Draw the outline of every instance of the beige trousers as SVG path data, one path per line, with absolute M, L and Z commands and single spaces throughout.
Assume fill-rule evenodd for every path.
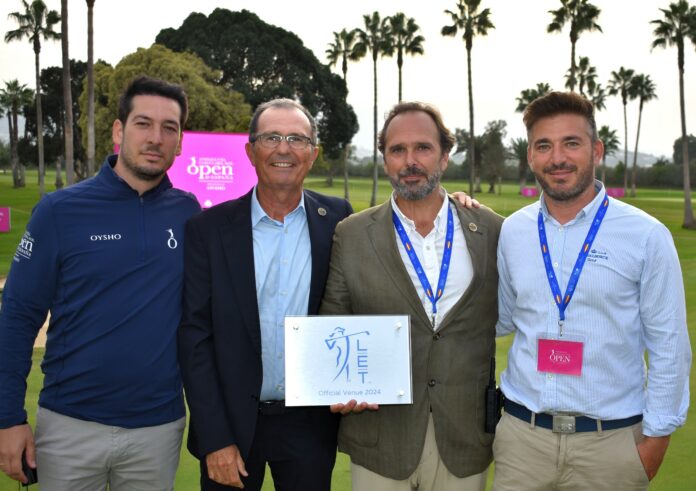
M 505 412 L 497 427 L 493 448 L 495 464 L 493 491 L 572 490 L 577 491 L 646 491 L 649 483 L 635 445 L 642 433 L 642 423 L 624 428 L 600 432 L 586 432 L 570 434 L 557 434 L 546 428 L 535 427 Z
M 487 469 L 481 473 L 463 478 L 456 477 L 446 468 L 439 455 L 435 438 L 433 421 L 431 414 L 428 424 L 423 452 L 421 459 L 416 469 L 408 479 L 402 480 L 395 480 L 387 478 L 356 464 L 351 463 L 352 491 L 484 491 L 488 473 Z

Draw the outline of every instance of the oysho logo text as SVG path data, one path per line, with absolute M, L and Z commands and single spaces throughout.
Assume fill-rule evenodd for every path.
M 93 241 L 114 241 L 121 240 L 122 237 L 121 234 L 97 234 L 93 235 L 90 235 L 90 240 Z

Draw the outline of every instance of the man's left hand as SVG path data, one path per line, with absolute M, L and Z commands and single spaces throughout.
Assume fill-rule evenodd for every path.
M 663 460 L 669 444 L 670 435 L 659 437 L 651 437 L 645 436 L 637 444 L 637 449 L 648 479 L 651 480 L 655 477 Z
M 451 197 L 460 203 L 464 208 L 471 209 L 477 209 L 481 206 L 478 200 L 474 199 L 466 193 L 462 191 L 457 191 L 453 193 L 452 192 Z

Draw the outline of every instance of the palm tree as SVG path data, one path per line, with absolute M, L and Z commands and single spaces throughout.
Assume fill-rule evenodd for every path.
M 638 145 L 640 133 L 642 112 L 644 103 L 657 98 L 656 87 L 649 75 L 639 74 L 634 77 L 629 88 L 632 98 L 639 100 L 639 111 L 635 147 L 633 159 L 631 185 L 631 197 L 636 197 L 636 176 Z
M 653 32 L 655 38 L 652 44 L 653 49 L 657 47 L 665 48 L 669 46 L 677 46 L 677 58 L 679 77 L 681 128 L 684 197 L 684 221 L 682 227 L 687 228 L 696 228 L 691 201 L 691 195 L 687 137 L 686 128 L 684 87 L 684 45 L 686 40 L 690 40 L 692 44 L 696 44 L 696 7 L 690 6 L 687 0 L 679 0 L 670 4 L 667 9 L 660 9 L 664 17 L 650 22 L 656 26 Z
M 347 89 L 347 79 L 348 61 L 357 61 L 365 55 L 365 51 L 356 50 L 357 42 L 357 30 L 355 29 L 348 31 L 342 28 L 341 32 L 333 32 L 334 40 L 325 51 L 330 66 L 337 65 L 340 60 L 344 82 Z M 344 172 L 344 196 L 347 201 L 349 198 L 349 187 L 348 183 L 349 179 L 348 166 L 348 144 L 343 149 L 342 156 Z
M 13 179 L 13 186 L 16 188 L 25 187 L 26 183 L 23 166 L 19 165 L 18 150 L 18 116 L 22 108 L 27 105 L 31 104 L 34 96 L 33 91 L 16 79 L 5 82 L 5 87 L 0 90 L 0 102 L 7 110 L 8 124 L 10 136 L 10 156 Z
M 398 77 L 398 102 L 402 101 L 402 74 L 403 58 L 404 54 L 409 55 L 422 55 L 424 52 L 423 43 L 425 39 L 422 35 L 418 34 L 420 28 L 416 23 L 414 18 L 406 18 L 404 13 L 399 12 L 392 16 L 387 18 L 390 26 L 392 43 L 397 55 Z
M 528 165 L 527 153 L 528 149 L 528 142 L 526 138 L 516 138 L 511 140 L 510 147 L 510 156 L 514 158 L 518 161 L 518 168 L 519 184 L 520 188 L 519 192 L 520 196 L 526 186 L 526 181 Z
M 365 52 L 369 51 L 372 55 L 373 65 L 373 92 L 374 96 L 373 103 L 373 184 L 372 194 L 370 202 L 370 206 L 376 205 L 378 177 L 377 146 L 377 111 L 378 107 L 377 102 L 377 61 L 380 56 L 392 56 L 393 50 L 390 42 L 391 34 L 389 24 L 386 19 L 381 19 L 379 12 L 375 11 L 370 15 L 363 15 L 364 29 L 357 29 L 358 37 L 357 50 Z
M 88 93 L 87 122 L 87 137 L 88 142 L 87 147 L 87 177 L 93 176 L 95 164 L 94 160 L 95 156 L 95 112 L 94 108 L 95 94 L 94 70 L 93 37 L 93 11 L 95 0 L 86 0 L 87 5 L 88 23 L 88 37 L 87 86 Z
M 587 86 L 587 90 L 586 97 L 590 100 L 597 111 L 605 109 L 606 107 L 605 103 L 607 94 L 606 95 L 606 90 L 602 86 L 602 85 L 593 81 L 589 81 Z
M 518 112 L 523 113 L 528 105 L 534 100 L 547 94 L 551 92 L 552 90 L 549 84 L 545 83 L 537 83 L 536 88 L 526 89 L 522 90 L 519 97 L 516 98 L 517 104 L 515 111 Z
M 599 139 L 604 143 L 604 151 L 601 175 L 601 181 L 606 184 L 606 160 L 607 156 L 612 155 L 619 149 L 619 141 L 615 130 L 610 129 L 609 126 L 603 125 L 598 132 Z
M 622 100 L 624 116 L 624 158 L 623 162 L 626 169 L 624 173 L 624 192 L 627 191 L 628 184 L 627 151 L 627 140 L 628 136 L 627 125 L 627 105 L 629 98 L 633 98 L 629 90 L 634 74 L 634 69 L 627 69 L 622 66 L 618 71 L 612 71 L 611 78 L 609 82 L 608 91 L 610 95 L 620 95 Z
M 570 68 L 569 87 L 571 91 L 574 91 L 575 85 L 575 74 L 576 70 L 575 55 L 576 44 L 581 33 L 585 31 L 589 32 L 596 30 L 602 32 L 601 28 L 596 22 L 601 10 L 597 7 L 586 0 L 560 0 L 562 5 L 559 9 L 549 11 L 553 18 L 552 22 L 547 27 L 547 33 L 561 32 L 566 23 L 570 23 L 571 61 Z
M 442 27 L 441 32 L 442 36 L 455 36 L 461 30 L 467 53 L 467 65 L 469 112 L 469 151 L 467 152 L 470 166 L 470 172 L 469 195 L 474 196 L 475 167 L 474 163 L 475 143 L 472 75 L 471 54 L 474 36 L 486 36 L 489 29 L 494 29 L 495 27 L 490 18 L 492 13 L 488 7 L 479 12 L 481 0 L 457 0 L 456 11 L 444 10 L 445 14 L 449 15 L 453 23 Z
M 73 121 L 71 81 L 69 51 L 68 26 L 68 0 L 61 0 L 61 36 L 62 58 L 62 71 L 63 91 L 64 113 L 65 169 L 67 185 L 73 184 L 74 180 L 74 159 L 73 136 Z M 59 178 L 58 172 L 55 179 Z
M 582 96 L 587 97 L 587 94 L 584 89 L 591 84 L 596 87 L 596 79 L 597 75 L 596 68 L 590 64 L 590 61 L 588 57 L 580 57 L 574 74 L 569 70 L 566 76 L 566 88 L 572 89 L 577 83 L 578 91 Z
M 38 179 L 40 196 L 45 195 L 43 130 L 42 117 L 42 108 L 40 86 L 40 68 L 39 59 L 41 48 L 41 39 L 48 40 L 59 40 L 61 35 L 53 30 L 53 26 L 60 21 L 60 15 L 54 10 L 49 11 L 42 0 L 33 0 L 30 5 L 26 0 L 22 0 L 24 12 L 11 12 L 8 17 L 15 20 L 18 25 L 17 29 L 9 31 L 5 34 L 5 43 L 26 38 L 32 43 L 35 56 L 36 102 L 37 132 L 38 159 L 39 175 Z

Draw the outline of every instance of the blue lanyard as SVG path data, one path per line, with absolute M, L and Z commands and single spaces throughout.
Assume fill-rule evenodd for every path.
M 447 279 L 452 252 L 453 234 L 454 229 L 453 220 L 453 214 L 451 209 L 448 204 L 447 225 L 443 256 L 438 283 L 437 291 L 434 295 L 428 279 L 414 250 L 410 240 L 396 212 L 392 210 L 393 223 L 410 260 L 415 270 L 426 295 L 432 304 L 432 322 L 434 326 L 437 310 L 436 303 L 442 297 Z
M 563 323 L 565 319 L 565 311 L 572 297 L 578 282 L 581 273 L 593 242 L 599 229 L 608 207 L 609 201 L 606 194 L 601 205 L 597 211 L 579 254 L 567 285 L 565 295 L 561 297 L 561 292 L 553 267 L 548 247 L 543 215 L 541 209 L 539 210 L 538 219 L 539 241 L 549 283 L 554 299 L 559 311 L 559 333 L 562 337 L 563 331 Z

